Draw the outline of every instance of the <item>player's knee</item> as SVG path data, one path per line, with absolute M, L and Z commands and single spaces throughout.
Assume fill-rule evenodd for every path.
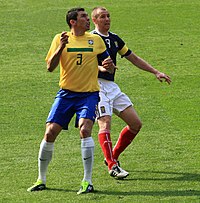
M 84 126 L 83 125 L 80 129 L 80 136 L 83 138 L 89 137 L 91 134 L 91 130 L 88 128 Z
M 131 131 L 135 133 L 137 133 L 141 130 L 142 126 L 142 123 L 139 119 L 137 122 L 132 125 L 129 125 L 130 132 Z
M 110 125 L 105 125 L 107 124 L 99 126 L 99 132 L 109 132 L 110 130 Z
M 54 131 L 46 131 L 44 137 L 47 142 L 54 142 L 55 140 L 55 136 L 53 132 Z
M 53 130 L 49 127 L 48 126 L 45 132 L 44 137 L 47 142 L 54 142 L 56 138 L 58 133 L 55 133 L 57 132 Z
M 99 119 L 98 118 L 99 131 L 110 131 L 111 125 L 111 121 L 110 117 L 106 116 L 104 117 L 103 117 Z
M 56 138 L 60 131 L 60 129 L 54 128 L 56 127 L 52 125 L 54 124 L 47 124 L 45 133 L 44 137 L 47 142 L 54 142 Z

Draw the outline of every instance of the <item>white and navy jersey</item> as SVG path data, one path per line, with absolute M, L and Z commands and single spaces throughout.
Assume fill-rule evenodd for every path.
M 119 53 L 122 57 L 124 56 L 128 56 L 131 52 L 131 50 L 129 50 L 124 41 L 117 35 L 109 31 L 107 36 L 103 35 L 97 31 L 95 30 L 94 30 L 90 33 L 97 34 L 102 38 L 106 45 L 107 50 L 109 53 L 109 54 L 115 65 L 118 65 L 115 63 L 117 63 L 116 59 L 117 57 L 117 53 Z M 115 72 L 112 74 L 111 74 L 107 72 L 100 72 L 99 70 L 98 78 L 100 78 L 111 81 L 114 81 Z M 101 63 L 103 62 L 99 61 L 99 65 L 103 64 Z

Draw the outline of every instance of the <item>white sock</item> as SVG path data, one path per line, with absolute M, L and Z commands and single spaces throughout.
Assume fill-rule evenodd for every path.
M 38 158 L 38 172 L 39 172 L 38 176 L 38 180 L 42 180 L 42 181 L 45 185 L 46 181 L 46 178 L 47 168 L 50 161 L 51 161 L 54 148 L 54 143 L 50 142 L 47 142 L 43 139 L 40 145 L 40 148 Z
M 81 141 L 81 148 L 82 158 L 84 170 L 84 176 L 83 180 L 88 181 L 92 186 L 92 173 L 94 158 L 94 142 L 92 137 L 88 137 L 86 138 L 82 138 Z

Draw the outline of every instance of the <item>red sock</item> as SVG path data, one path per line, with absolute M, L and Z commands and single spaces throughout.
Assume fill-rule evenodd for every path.
M 132 133 L 129 129 L 127 125 L 121 132 L 119 136 L 118 140 L 113 150 L 113 158 L 116 160 L 118 160 L 119 155 L 123 152 L 132 141 L 135 137 L 138 134 L 136 133 Z
M 102 132 L 98 134 L 98 137 L 100 145 L 104 154 L 104 158 L 105 157 L 108 164 L 108 168 L 111 169 L 114 164 L 116 164 L 116 162 L 113 158 L 112 147 L 112 142 L 110 137 L 110 133 L 108 132 Z

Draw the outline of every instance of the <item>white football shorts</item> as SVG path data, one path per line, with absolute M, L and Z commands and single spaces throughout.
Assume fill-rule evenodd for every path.
M 133 105 L 131 101 L 127 95 L 122 92 L 121 91 L 119 87 L 115 82 L 106 80 L 99 78 L 98 81 L 99 81 L 100 89 L 100 94 L 99 92 L 100 97 L 100 101 L 98 104 L 97 118 L 108 115 L 110 116 L 114 113 L 117 115 L 128 107 Z

